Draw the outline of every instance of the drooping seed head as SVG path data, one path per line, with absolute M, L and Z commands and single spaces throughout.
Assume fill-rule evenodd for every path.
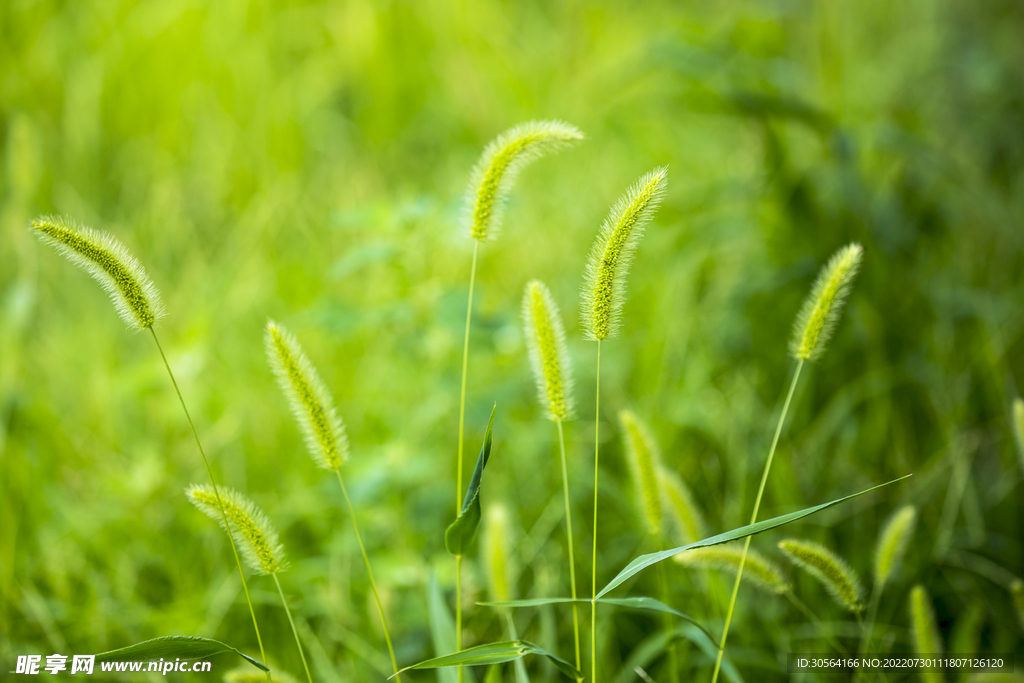
M 1022 629 L 1024 629 L 1024 581 L 1018 578 L 1012 581 L 1009 588 L 1016 613 L 1019 622 Z
M 1012 413 L 1013 429 L 1019 457 L 1022 468 L 1024 468 L 1024 399 L 1018 397 L 1013 400 Z
M 90 274 L 110 296 L 119 315 L 126 324 L 138 330 L 149 329 L 164 312 L 158 291 L 141 264 L 121 243 L 108 233 L 83 227 L 64 217 L 44 216 L 31 222 L 31 229 L 41 241 L 53 246 L 70 261 Z
M 794 563 L 815 577 L 827 590 L 837 604 L 844 608 L 854 612 L 863 611 L 863 590 L 855 572 L 846 562 L 823 545 L 809 541 L 797 539 L 787 539 L 779 542 L 778 547 L 784 551 Z
M 657 443 L 647 428 L 631 410 L 621 410 L 619 415 L 627 457 L 649 533 L 656 538 L 661 534 L 662 511 L 661 493 L 658 474 L 662 471 L 660 453 Z
M 846 298 L 862 261 L 863 248 L 860 244 L 852 243 L 838 251 L 820 272 L 796 319 L 790 344 L 790 351 L 794 358 L 813 361 L 823 353 L 838 321 Z
M 558 308 L 546 286 L 537 279 L 527 284 L 523 302 L 523 314 L 526 337 L 532 366 L 537 383 L 539 402 L 547 411 L 551 420 L 564 421 L 571 419 L 573 411 L 571 366 L 566 346 L 565 335 Z
M 334 407 L 333 398 L 295 337 L 277 323 L 269 321 L 265 337 L 268 358 L 272 369 L 302 429 L 309 452 L 319 467 L 329 470 L 338 470 L 348 456 L 348 441 L 344 426 Z
M 663 497 L 667 503 L 670 516 L 676 527 L 683 545 L 692 543 L 704 538 L 704 523 L 703 516 L 690 491 L 679 476 L 663 467 L 660 472 Z
M 202 512 L 224 528 L 224 516 L 228 521 L 227 532 L 231 534 L 252 570 L 261 574 L 273 574 L 288 568 L 283 547 L 279 542 L 277 533 L 266 515 L 249 499 L 233 489 L 221 486 L 216 491 L 210 485 L 192 485 L 186 491 L 187 498 Z
M 874 570 L 875 590 L 881 590 L 901 562 L 915 527 L 916 517 L 916 508 L 912 505 L 907 505 L 894 513 L 883 529 L 876 544 Z
M 742 547 L 734 543 L 692 549 L 673 556 L 676 562 L 691 568 L 711 568 L 725 570 L 735 575 L 738 570 L 743 553 Z M 788 593 L 792 587 L 779 567 L 757 551 L 748 550 L 744 566 L 743 578 L 757 587 L 770 593 L 781 594 Z
M 501 134 L 486 147 L 473 173 L 467 192 L 466 224 L 471 238 L 484 241 L 495 237 L 500 226 L 505 201 L 518 173 L 530 162 L 540 158 L 550 152 L 557 151 L 583 139 L 583 134 L 575 127 L 561 121 L 535 121 L 521 124 Z
M 585 272 L 582 294 L 582 322 L 587 338 L 599 341 L 615 335 L 618 330 L 625 290 L 625 280 L 635 251 L 644 229 L 661 203 L 667 184 L 667 167 L 661 167 L 640 178 L 614 205 L 602 226 L 591 250 Z
M 919 655 L 940 656 L 943 651 L 941 636 L 939 632 L 930 599 L 926 590 L 922 585 L 915 585 L 911 591 L 909 601 L 909 608 L 913 639 L 914 651 Z M 922 678 L 930 683 L 937 683 L 943 680 L 941 673 L 933 672 L 922 672 Z
M 485 517 L 485 526 L 481 546 L 482 562 L 491 599 L 496 602 L 506 602 L 512 599 L 509 579 L 510 567 L 510 527 L 507 509 L 498 503 L 488 507 Z

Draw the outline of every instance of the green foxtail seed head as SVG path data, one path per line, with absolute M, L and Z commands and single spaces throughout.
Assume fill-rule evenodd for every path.
M 824 585 L 837 604 L 844 608 L 854 612 L 859 612 L 863 610 L 862 598 L 863 590 L 856 574 L 847 563 L 824 546 L 810 541 L 795 539 L 786 539 L 777 544 L 790 558 L 794 563 L 807 571 Z
M 1024 628 L 1024 581 L 1018 578 L 1012 581 L 1009 588 L 1015 609 L 1021 628 Z
M 916 508 L 912 505 L 906 505 L 892 515 L 880 534 L 876 545 L 874 569 L 875 590 L 881 590 L 901 562 L 915 527 L 916 519 Z
M 662 511 L 661 494 L 658 475 L 661 470 L 660 453 L 657 444 L 647 428 L 632 411 L 623 410 L 618 414 L 624 433 L 624 442 L 631 473 L 635 482 L 648 530 L 653 537 L 657 538 L 661 532 Z
M 675 562 L 691 568 L 712 568 L 725 570 L 735 575 L 738 570 L 743 553 L 742 546 L 734 543 L 691 549 L 674 556 Z M 784 594 L 789 592 L 792 587 L 778 566 L 756 551 L 748 550 L 744 566 L 744 578 L 759 588 L 775 594 Z
M 509 581 L 510 541 L 510 527 L 507 509 L 498 503 L 488 507 L 485 517 L 485 524 L 481 547 L 481 560 L 484 568 L 491 599 L 496 602 L 506 602 L 512 599 Z
M 163 313 L 163 307 L 157 290 L 139 261 L 117 240 L 107 233 L 79 226 L 69 219 L 55 216 L 44 216 L 32 221 L 31 229 L 42 241 L 53 246 L 69 260 L 89 273 L 110 296 L 120 317 L 131 327 L 140 330 L 150 328 Z
M 269 321 L 265 337 L 268 359 L 281 387 L 287 398 L 304 434 L 308 450 L 316 463 L 323 469 L 338 470 L 348 456 L 348 442 L 344 425 L 335 410 L 332 397 L 319 375 L 294 336 L 277 323 Z
M 237 491 L 224 487 L 217 487 L 230 528 L 225 530 L 230 533 L 241 550 L 246 561 L 255 572 L 262 574 L 273 574 L 288 568 L 283 548 L 278 539 L 278 535 L 267 517 L 253 502 Z M 224 527 L 223 517 L 216 493 L 211 485 L 194 485 L 185 490 L 187 497 L 203 513 Z
M 840 316 L 842 308 L 861 263 L 863 252 L 861 244 L 853 243 L 838 251 L 820 272 L 796 319 L 790 344 L 790 351 L 794 358 L 813 361 L 822 354 Z
M 663 497 L 668 506 L 669 514 L 676 527 L 683 545 L 692 543 L 704 538 L 704 523 L 702 514 L 695 502 L 690 491 L 679 476 L 663 467 L 659 473 L 662 486 Z
M 1013 400 L 1012 413 L 1013 427 L 1018 453 L 1022 468 L 1024 468 L 1024 401 L 1019 396 Z
M 645 227 L 659 206 L 667 185 L 667 167 L 661 167 L 640 178 L 614 205 L 602 226 L 588 258 L 582 292 L 582 322 L 588 339 L 601 341 L 617 333 L 624 298 L 625 280 L 632 258 Z
M 535 121 L 521 124 L 501 134 L 486 147 L 473 173 L 467 192 L 465 221 L 471 237 L 484 242 L 495 236 L 500 226 L 505 200 L 518 174 L 528 163 L 583 139 L 583 134 L 573 126 L 560 121 Z
M 538 388 L 539 401 L 547 410 L 550 420 L 565 421 L 571 418 L 573 412 L 571 367 L 566 346 L 565 335 L 558 308 L 546 286 L 537 279 L 527 284 L 523 302 L 523 314 L 526 337 L 531 361 Z
M 941 638 L 936 622 L 930 599 L 926 590 L 922 585 L 915 585 L 911 591 L 909 601 L 910 616 L 913 638 L 914 650 L 918 655 L 941 656 L 943 650 Z M 944 679 L 940 672 L 922 672 L 922 679 L 930 683 L 939 683 Z

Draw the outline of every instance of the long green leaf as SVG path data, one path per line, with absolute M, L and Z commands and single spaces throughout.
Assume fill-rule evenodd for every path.
M 596 602 L 622 607 L 662 612 L 674 615 L 694 625 L 706 634 L 713 640 L 714 636 L 701 625 L 698 621 L 686 614 L 674 609 L 655 599 L 648 597 L 628 597 L 624 598 L 599 598 Z M 555 598 L 539 598 L 504 602 L 491 603 L 483 602 L 478 605 L 499 608 L 531 607 L 565 603 L 590 603 L 589 599 Z
M 464 555 L 468 547 L 475 537 L 477 533 L 481 517 L 481 506 L 479 494 L 483 471 L 490 457 L 492 441 L 492 429 L 496 412 L 496 404 L 492 409 L 483 444 L 458 517 L 445 531 L 445 542 L 448 552 L 452 555 L 457 556 Z
M 527 641 L 517 640 L 479 645 L 460 652 L 431 659 L 403 668 L 398 673 L 410 670 L 460 666 L 479 666 L 504 663 L 516 660 L 527 655 L 535 655 L 547 657 L 558 670 L 568 677 L 576 681 L 581 675 L 571 664 L 551 653 Z
M 236 654 L 263 671 L 269 670 L 266 666 L 235 648 L 219 641 L 204 638 L 184 636 L 165 636 L 96 655 L 96 662 L 114 661 L 170 659 L 176 658 L 187 659 L 206 659 L 212 656 L 228 652 Z
M 691 549 L 716 545 L 758 534 L 793 522 L 828 508 L 912 476 L 909 474 L 892 481 L 872 487 L 861 492 L 826 503 L 739 528 L 680 547 L 640 556 L 632 561 L 607 585 L 596 596 L 600 598 L 649 566 Z

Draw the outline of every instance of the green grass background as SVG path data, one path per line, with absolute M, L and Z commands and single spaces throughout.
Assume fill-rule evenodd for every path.
M 588 593 L 595 344 L 582 341 L 576 315 L 583 262 L 606 210 L 630 182 L 658 164 L 670 165 L 670 188 L 630 274 L 622 337 L 604 345 L 599 584 L 651 544 L 644 538 L 614 416 L 628 406 L 652 424 L 668 465 L 690 485 L 714 533 L 745 523 L 793 363 L 785 354 L 791 323 L 818 269 L 835 249 L 855 239 L 866 246 L 864 268 L 828 353 L 804 375 L 766 493 L 762 518 L 823 502 L 912 471 L 910 481 L 754 541 L 753 547 L 778 557 L 774 544 L 789 533 L 825 542 L 868 578 L 876 533 L 891 511 L 910 501 L 922 511 L 905 566 L 881 603 L 880 622 L 894 625 L 886 649 L 909 652 L 907 597 L 914 582 L 929 588 L 947 646 L 970 605 L 982 606 L 981 651 L 1022 651 L 1022 626 L 1001 581 L 1024 572 L 1021 473 L 1008 410 L 1024 376 L 1024 174 L 1024 11 L 1011 0 L 649 3 L 498 2 L 4 1 L 0 7 L 0 671 L 12 671 L 17 654 L 89 653 L 167 634 L 215 636 L 255 654 L 255 639 L 225 537 L 182 496 L 206 475 L 151 339 L 127 331 L 96 284 L 32 237 L 26 224 L 39 213 L 62 213 L 117 235 L 144 261 L 169 309 L 157 327 L 215 467 L 225 482 L 250 494 L 278 525 L 293 566 L 284 576 L 319 681 L 378 681 L 389 667 L 358 551 L 336 484 L 314 468 L 263 357 L 262 328 L 270 316 L 298 334 L 334 393 L 353 445 L 346 472 L 403 664 L 432 656 L 425 589 L 432 572 L 451 598 L 454 575 L 442 535 L 453 514 L 460 358 L 471 245 L 458 223 L 465 184 L 483 146 L 505 128 L 531 118 L 563 118 L 586 132 L 584 144 L 527 168 L 512 195 L 502 235 L 481 250 L 466 416 L 469 471 L 492 403 L 498 402 L 494 456 L 484 484 L 484 507 L 502 501 L 512 516 L 513 583 L 520 598 L 568 594 L 555 433 L 536 405 L 518 311 L 524 284 L 535 277 L 548 282 L 567 320 L 580 409 L 567 430 L 581 592 Z M 825 648 L 802 614 L 743 585 L 728 650 L 748 681 L 779 680 L 786 652 Z M 612 681 L 636 647 L 662 627 L 656 616 L 607 610 L 600 630 L 602 680 Z M 719 630 L 732 579 L 713 577 L 706 592 L 681 566 L 669 566 L 672 604 Z M 295 675 L 302 669 L 271 581 L 254 579 L 253 594 L 272 660 Z M 570 612 L 550 607 L 518 615 L 519 633 L 572 659 Z M 473 606 L 487 591 L 476 560 L 465 566 L 467 645 L 504 638 L 494 612 Z M 839 633 L 853 624 L 814 582 L 791 571 L 799 594 Z M 710 678 L 708 659 L 684 648 L 686 677 Z M 618 594 L 654 594 L 653 573 Z M 535 681 L 557 680 L 552 668 L 530 661 Z M 663 657 L 647 668 L 658 681 L 668 680 Z

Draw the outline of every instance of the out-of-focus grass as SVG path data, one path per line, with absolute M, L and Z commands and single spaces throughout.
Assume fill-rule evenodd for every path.
M 585 144 L 528 168 L 514 191 L 501 239 L 483 248 L 471 351 L 467 442 L 474 448 L 493 400 L 500 406 L 486 500 L 505 502 L 517 531 L 516 592 L 525 598 L 566 593 L 556 441 L 536 406 L 517 312 L 524 282 L 541 277 L 566 313 L 581 405 L 593 392 L 594 345 L 581 341 L 573 316 L 587 248 L 609 205 L 634 178 L 658 164 L 670 164 L 670 191 L 633 267 L 623 337 L 603 350 L 604 453 L 601 572 L 606 580 L 645 545 L 612 415 L 628 406 L 652 424 L 668 465 L 690 485 L 714 532 L 741 525 L 748 515 L 787 373 L 786 342 L 793 317 L 818 267 L 838 246 L 857 239 L 866 247 L 864 268 L 829 353 L 806 374 L 768 486 L 764 517 L 829 499 L 913 470 L 912 481 L 790 530 L 826 543 L 868 575 L 875 534 L 892 509 L 911 501 L 922 509 L 906 565 L 879 608 L 880 623 L 896 625 L 894 649 L 905 650 L 909 585 L 926 584 L 945 638 L 972 603 L 985 605 L 980 647 L 993 653 L 1021 649 L 1021 629 L 989 560 L 1018 576 L 1024 571 L 1020 482 L 1008 414 L 1022 374 L 1024 90 L 1024 16 L 1015 2 L 848 2 L 680 3 L 454 2 L 34 2 L 0 3 L 0 668 L 12 670 L 16 654 L 88 653 L 170 633 L 212 635 L 254 653 L 255 642 L 223 535 L 188 505 L 181 491 L 205 475 L 150 340 L 125 331 L 98 287 L 30 237 L 26 221 L 40 212 L 64 213 L 117 235 L 141 257 L 168 303 L 160 334 L 222 479 L 252 496 L 279 525 L 293 564 L 287 580 L 320 680 L 372 680 L 388 667 L 359 556 L 336 489 L 313 468 L 264 360 L 260 330 L 270 315 L 295 331 L 333 389 L 354 446 L 347 473 L 404 664 L 431 655 L 425 589 L 431 571 L 450 589 L 454 577 L 441 537 L 451 518 L 460 354 L 470 245 L 457 226 L 464 183 L 484 143 L 511 124 L 534 118 L 563 118 L 588 134 Z M 742 589 L 729 651 L 752 680 L 768 680 L 779 655 L 823 646 L 786 603 L 758 600 Z M 594 423 L 584 416 L 566 426 L 579 546 L 589 547 L 587 475 Z M 686 569 L 671 567 L 674 606 L 720 626 L 729 583 L 712 577 L 705 596 Z M 661 621 L 620 611 L 604 622 L 602 662 L 612 673 Z M 255 579 L 254 597 L 272 657 L 294 673 L 300 666 L 271 586 Z M 569 611 L 518 614 L 519 633 L 566 656 L 572 653 Z M 472 605 L 484 590 L 481 569 L 469 562 L 467 645 L 500 637 L 498 615 Z M 844 620 L 814 584 L 799 577 L 796 590 L 829 621 Z M 684 666 L 707 668 L 707 660 L 690 650 Z M 631 591 L 655 591 L 643 576 Z M 531 662 L 540 681 L 555 673 Z M 771 555 L 773 538 L 753 542 Z

